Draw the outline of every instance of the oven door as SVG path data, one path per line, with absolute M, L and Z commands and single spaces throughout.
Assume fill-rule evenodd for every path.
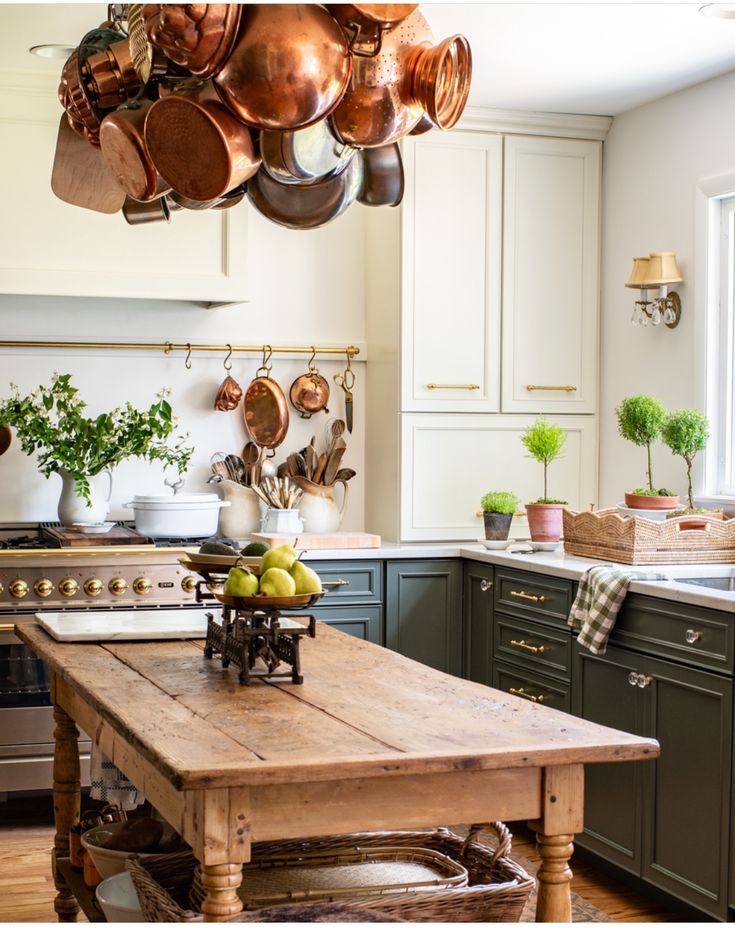
M 14 624 L 30 620 L 28 616 L 12 616 L 12 620 L 7 616 L 0 616 L 0 792 L 48 789 L 52 787 L 54 740 L 54 723 L 50 698 L 48 671 L 42 661 L 13 634 Z M 80 743 L 81 785 L 89 785 L 89 760 L 90 740 L 82 733 Z

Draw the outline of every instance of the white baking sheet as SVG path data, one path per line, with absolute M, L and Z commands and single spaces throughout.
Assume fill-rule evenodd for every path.
M 206 610 L 172 609 L 167 610 L 112 611 L 100 612 L 38 612 L 35 617 L 41 626 L 58 641 L 160 640 L 165 639 L 205 638 L 207 623 Z

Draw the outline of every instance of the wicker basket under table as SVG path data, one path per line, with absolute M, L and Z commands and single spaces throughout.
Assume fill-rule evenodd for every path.
M 302 853 L 324 852 L 341 848 L 382 848 L 400 846 L 428 849 L 446 855 L 468 870 L 468 885 L 459 887 L 412 892 L 394 892 L 363 894 L 355 891 L 337 901 L 343 906 L 377 911 L 403 921 L 490 922 L 516 922 L 536 882 L 522 867 L 510 858 L 511 836 L 505 824 L 493 823 L 487 826 L 474 826 L 464 839 L 445 828 L 424 832 L 375 832 L 323 837 L 289 842 L 260 843 L 253 846 L 253 860 Z M 153 922 L 202 922 L 202 915 L 189 907 L 190 897 L 198 903 L 199 886 L 195 881 L 196 861 L 189 853 L 148 858 L 143 862 L 132 856 L 126 863 L 137 892 L 145 920 Z M 492 829 L 498 837 L 498 843 L 494 848 L 476 840 L 481 830 Z M 247 912 L 234 917 L 229 921 L 252 921 L 255 913 Z

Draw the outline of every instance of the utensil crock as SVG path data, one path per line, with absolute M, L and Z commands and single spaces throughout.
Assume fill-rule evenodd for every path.
M 348 499 L 348 484 L 343 480 L 339 479 L 330 485 L 319 484 L 301 476 L 291 476 L 291 482 L 295 484 L 302 490 L 303 494 L 299 502 L 299 512 L 303 521 L 305 533 L 317 534 L 334 532 L 338 530 L 342 520 Z M 343 497 L 341 507 L 336 504 L 335 487 L 340 482 L 343 488 Z

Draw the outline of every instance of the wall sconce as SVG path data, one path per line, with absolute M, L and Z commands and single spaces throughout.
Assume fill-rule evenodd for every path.
M 634 258 L 632 271 L 626 287 L 640 289 L 641 299 L 635 302 L 635 307 L 631 322 L 635 325 L 646 326 L 650 322 L 654 327 L 662 323 L 672 330 L 678 325 L 681 314 L 681 304 L 677 292 L 668 293 L 668 285 L 684 281 L 673 253 L 653 253 L 648 256 Z M 648 288 L 659 288 L 658 298 L 648 299 Z

